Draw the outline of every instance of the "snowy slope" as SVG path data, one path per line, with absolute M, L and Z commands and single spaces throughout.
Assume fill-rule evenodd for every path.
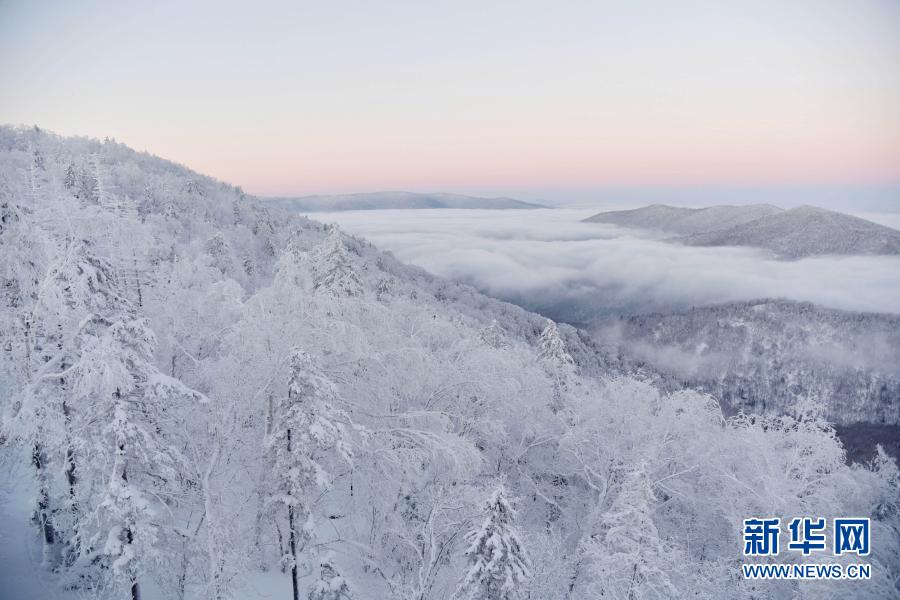
M 780 258 L 793 259 L 821 255 L 879 255 L 900 254 L 900 231 L 854 216 L 810 206 L 805 206 L 787 210 L 765 204 L 740 206 L 716 206 L 694 209 L 655 205 L 632 210 L 605 212 L 589 217 L 586 222 L 611 223 L 625 227 L 656 230 L 680 235 L 670 241 L 696 246 L 744 246 L 768 249 Z
M 768 249 L 783 259 L 795 259 L 819 255 L 877 255 L 900 254 L 900 231 L 853 216 L 810 206 L 803 206 L 763 217 L 748 223 L 728 228 L 689 235 L 678 240 L 684 244 L 698 246 L 748 246 Z
M 339 195 L 323 195 L 299 197 L 268 198 L 264 200 L 268 205 L 299 212 L 395 209 L 438 209 L 447 208 L 470 209 L 524 209 L 545 208 L 541 205 L 508 198 L 484 198 L 445 193 L 434 193 L 430 194 L 396 191 Z
M 633 228 L 650 229 L 666 231 L 670 224 L 688 216 L 694 213 L 693 209 L 663 205 L 651 205 L 637 209 L 602 212 L 587 218 L 584 222 L 597 222 L 608 223 Z
M 651 229 L 684 235 L 734 227 L 770 215 L 779 213 L 783 209 L 766 204 L 736 206 L 720 205 L 695 209 L 662 205 L 653 205 L 631 210 L 603 212 L 592 216 L 584 220 L 588 222 L 609 223 L 632 228 Z
M 683 234 L 690 234 L 734 227 L 739 227 L 763 217 L 781 213 L 783 209 L 767 204 L 755 204 L 743 206 L 714 206 L 697 209 L 681 218 L 675 220 L 667 227 L 667 231 Z

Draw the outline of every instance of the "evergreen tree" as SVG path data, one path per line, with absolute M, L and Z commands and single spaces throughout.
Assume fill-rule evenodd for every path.
M 544 364 L 547 369 L 557 373 L 564 372 L 574 372 L 575 362 L 567 350 L 566 345 L 560 334 L 556 323 L 547 318 L 547 324 L 540 337 L 539 344 L 540 348 L 539 353 L 539 360 Z
M 101 193 L 100 192 L 100 185 L 95 173 L 82 169 L 78 181 L 78 190 L 75 195 L 81 201 L 83 205 L 95 205 L 100 204 Z
M 565 342 L 560 335 L 557 325 L 551 320 L 547 318 L 547 324 L 540 337 L 538 358 L 553 383 L 553 397 L 549 407 L 555 412 L 562 410 L 566 404 L 564 399 L 567 392 L 571 389 L 576 373 L 574 358 L 568 353 Z
M 680 598 L 679 590 L 670 581 L 667 566 L 674 562 L 672 550 L 665 547 L 660 539 L 656 526 L 651 517 L 653 508 L 654 496 L 645 466 L 641 465 L 626 474 L 616 497 L 600 519 L 597 531 L 587 543 L 584 550 L 595 577 L 590 589 L 598 597 L 626 598 L 632 600 Z
M 29 445 L 38 490 L 34 516 L 43 544 L 43 560 L 46 566 L 54 566 L 57 558 L 55 516 L 55 504 L 52 497 L 51 482 L 52 475 L 46 446 L 53 433 L 45 410 L 39 409 L 25 419 L 19 419 L 29 387 L 39 371 L 43 360 L 38 334 L 41 327 L 36 321 L 35 311 L 51 245 L 33 221 L 33 211 L 20 205 L 5 181 L 0 181 L 0 337 L 3 341 L 0 358 L 0 395 L 3 399 L 0 408 L 7 420 L 0 436 L 0 443 L 11 438 Z
M 7 377 L 0 381 L 0 394 L 8 384 L 4 398 L 12 396 L 28 381 L 32 371 L 37 367 L 40 357 L 35 354 L 34 347 L 36 331 L 34 311 L 41 283 L 45 275 L 50 251 L 52 247 L 43 231 L 35 225 L 31 212 L 17 203 L 8 188 L 0 182 L 0 337 L 3 341 L 2 348 L 2 368 Z
M 65 173 L 64 180 L 64 187 L 68 190 L 74 190 L 78 183 L 78 179 L 76 171 L 74 164 L 70 164 L 67 168 Z
M 318 291 L 338 297 L 349 297 L 362 296 L 364 288 L 361 279 L 356 271 L 338 228 L 333 228 L 327 239 L 323 243 L 314 256 L 313 272 L 314 288 Z
M 79 340 L 80 356 L 70 371 L 72 393 L 78 406 L 76 444 L 82 457 L 79 482 L 94 509 L 88 513 L 83 513 L 75 529 L 83 542 L 82 555 L 88 562 L 108 567 L 112 586 L 128 588 L 134 600 L 140 598 L 138 578 L 142 564 L 152 564 L 160 559 L 163 551 L 157 544 L 163 536 L 167 510 L 159 503 L 175 493 L 178 470 L 183 460 L 172 441 L 163 432 L 170 430 L 180 403 L 204 400 L 201 395 L 158 371 L 152 363 L 155 336 L 144 320 L 126 315 L 103 329 L 99 334 L 88 333 Z M 108 471 L 99 470 L 105 464 Z
M 470 600 L 512 600 L 521 597 L 521 589 L 530 577 L 530 564 L 514 522 L 515 512 L 507 500 L 501 486 L 492 493 L 486 505 L 486 515 L 480 528 L 472 531 L 467 536 L 469 546 L 466 552 L 469 564 L 469 569 L 462 586 L 462 591 Z
M 70 240 L 65 243 L 61 256 L 51 267 L 42 282 L 40 295 L 35 303 L 33 314 L 36 329 L 35 346 L 42 356 L 40 368 L 24 390 L 22 420 L 35 420 L 30 414 L 40 414 L 44 430 L 42 435 L 34 434 L 37 441 L 42 438 L 50 461 L 62 458 L 67 488 L 56 519 L 63 530 L 67 563 L 71 563 L 78 551 L 79 539 L 75 529 L 79 516 L 76 488 L 79 457 L 77 445 L 73 435 L 73 416 L 79 409 L 80 400 L 72 387 L 84 373 L 78 369 L 98 369 L 99 365 L 85 364 L 82 354 L 88 341 L 100 335 L 113 317 L 130 314 L 130 305 L 119 294 L 114 270 L 110 264 L 93 253 L 93 246 L 85 240 Z
M 221 232 L 217 232 L 214 236 L 207 240 L 204 245 L 206 254 L 210 257 L 211 264 L 224 275 L 231 275 L 234 269 L 232 260 L 232 253 L 225 239 Z
M 273 408 L 273 425 L 268 445 L 273 472 L 270 502 L 284 505 L 288 519 L 289 555 L 283 556 L 284 564 L 290 567 L 293 586 L 294 600 L 299 600 L 298 575 L 298 562 L 315 532 L 312 513 L 315 492 L 330 487 L 333 478 L 328 471 L 328 463 L 336 459 L 349 463 L 352 456 L 346 427 L 347 415 L 336 406 L 338 396 L 331 382 L 308 353 L 295 348 L 291 353 L 289 363 L 290 374 L 287 393 Z

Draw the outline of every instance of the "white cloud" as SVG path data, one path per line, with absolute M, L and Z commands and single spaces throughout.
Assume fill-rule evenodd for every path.
M 654 309 L 775 296 L 815 302 L 833 308 L 900 313 L 900 257 L 821 257 L 789 262 L 774 260 L 761 251 L 744 248 L 705 248 L 683 247 L 609 225 L 580 223 L 592 211 L 558 209 L 554 210 L 506 211 L 430 210 L 410 211 L 364 211 L 313 215 L 316 219 L 338 223 L 345 229 L 395 253 L 401 260 L 416 264 L 436 274 L 468 282 L 490 294 L 569 321 L 585 321 L 603 313 Z

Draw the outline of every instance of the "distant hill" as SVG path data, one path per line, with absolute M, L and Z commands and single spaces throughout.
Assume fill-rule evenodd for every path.
M 608 223 L 631 228 L 653 229 L 665 232 L 687 235 L 736 226 L 753 221 L 761 217 L 781 212 L 780 208 L 766 204 L 757 204 L 744 206 L 715 206 L 697 209 L 659 205 L 653 205 L 631 210 L 603 212 L 588 218 L 585 222 L 597 222 Z
M 769 249 L 781 258 L 794 259 L 819 255 L 887 255 L 900 254 L 900 231 L 846 214 L 808 206 L 804 206 L 766 216 L 751 222 L 721 230 L 694 234 L 678 239 L 684 244 L 696 246 L 749 246 Z
M 718 206 L 696 209 L 654 205 L 632 210 L 604 212 L 588 218 L 586 222 L 610 223 L 625 227 L 656 230 L 679 235 L 671 241 L 693 246 L 744 246 L 768 249 L 781 258 L 794 259 L 819 255 L 885 255 L 900 254 L 900 231 L 843 213 L 807 206 L 786 210 L 767 204 L 742 206 Z
M 445 193 L 435 193 L 431 194 L 395 191 L 339 195 L 319 195 L 300 197 L 283 197 L 266 199 L 268 203 L 297 212 L 317 212 L 363 210 L 404 209 L 531 209 L 547 207 L 541 205 L 503 197 L 485 198 Z
M 591 222 L 608 223 L 631 228 L 654 229 L 668 232 L 671 224 L 691 214 L 694 209 L 661 205 L 650 205 L 638 209 L 602 212 L 584 219 L 584 222 Z

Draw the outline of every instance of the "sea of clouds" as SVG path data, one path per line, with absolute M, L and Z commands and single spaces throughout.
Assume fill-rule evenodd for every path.
M 659 236 L 604 224 L 580 222 L 598 210 L 560 208 L 539 210 L 391 210 L 315 213 L 313 219 L 334 223 L 407 261 L 438 275 L 466 282 L 489 294 L 562 321 L 584 324 L 607 315 L 688 307 L 728 301 L 775 297 L 814 302 L 829 307 L 857 311 L 900 312 L 900 257 L 824 257 L 790 261 L 776 260 L 764 251 L 746 248 L 697 248 L 667 243 Z

